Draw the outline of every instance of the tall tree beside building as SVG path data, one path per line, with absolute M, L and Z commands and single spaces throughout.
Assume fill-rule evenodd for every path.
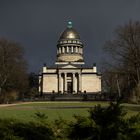
M 12 42 L 9 41 L 5 39 L 0 39 L 0 92 L 1 102 L 6 100 L 10 93 L 20 93 L 24 92 L 28 83 L 27 72 L 27 65 L 25 60 L 23 56 L 23 49 L 19 44 Z
M 109 73 L 113 74 L 114 78 L 114 82 L 116 83 L 116 90 L 125 96 L 126 96 L 126 94 L 130 97 L 135 97 L 139 98 L 140 96 L 140 23 L 139 21 L 135 22 L 131 22 L 130 20 L 130 22 L 122 26 L 119 26 L 115 31 L 115 37 L 111 40 L 105 43 L 105 51 L 108 52 L 109 56 L 111 57 L 111 61 L 108 62 L 108 67 L 109 65 L 108 72 Z M 110 85 L 111 87 L 111 82 Z M 112 70 L 113 68 L 113 72 Z
M 26 95 L 27 98 L 33 98 L 39 95 L 38 92 L 39 83 L 37 82 L 39 81 L 38 78 L 38 74 L 32 72 L 28 74 L 29 87 L 28 92 Z

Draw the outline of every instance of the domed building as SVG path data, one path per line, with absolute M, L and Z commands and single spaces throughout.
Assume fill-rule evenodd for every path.
M 96 65 L 94 65 L 90 68 L 85 67 L 85 64 L 83 56 L 83 52 L 84 46 L 77 31 L 72 27 L 72 22 L 68 22 L 68 26 L 60 36 L 60 37 L 57 43 L 57 55 L 55 64 L 55 68 L 48 68 L 45 64 L 43 67 L 41 73 L 39 77 L 39 89 L 40 93 L 45 94 L 59 93 L 60 94 L 80 94 L 84 93 L 91 94 L 100 94 L 101 92 L 101 75 L 98 74 Z

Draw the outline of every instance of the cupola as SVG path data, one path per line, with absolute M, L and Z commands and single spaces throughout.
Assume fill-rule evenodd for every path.
M 76 62 L 82 63 L 84 62 L 83 57 L 83 45 L 80 39 L 80 37 L 76 30 L 73 27 L 72 22 L 68 22 L 67 28 L 64 30 L 60 36 L 60 37 L 57 44 L 57 62 L 71 62 L 69 63 Z

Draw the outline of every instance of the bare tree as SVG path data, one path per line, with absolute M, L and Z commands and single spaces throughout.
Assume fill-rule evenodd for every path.
M 13 42 L 11 42 L 5 39 L 0 39 L 0 97 L 6 98 L 5 97 L 5 95 L 14 90 L 19 92 L 24 89 L 27 84 L 27 80 L 26 67 L 27 67 L 25 59 L 23 57 L 23 51 L 22 47 L 18 44 Z
M 131 22 L 131 21 L 127 24 L 126 24 L 123 26 L 118 27 L 116 31 L 115 30 L 115 35 L 114 39 L 111 40 L 106 42 L 105 47 L 105 51 L 110 55 L 111 59 L 112 60 L 108 62 L 108 64 L 112 70 L 113 67 L 114 71 L 114 75 L 118 74 L 117 75 L 117 83 L 116 83 L 119 89 L 118 90 L 120 95 L 121 90 L 122 92 L 131 95 L 129 96 L 134 96 L 134 95 L 138 97 L 140 92 L 140 89 L 138 89 L 140 86 L 140 22 Z

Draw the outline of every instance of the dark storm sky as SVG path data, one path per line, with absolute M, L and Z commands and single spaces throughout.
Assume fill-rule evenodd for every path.
M 118 25 L 122 25 L 130 20 L 140 20 L 140 0 L 0 0 L 0 37 L 4 37 L 10 40 L 18 42 L 24 47 L 25 51 L 25 57 L 28 62 L 29 66 L 29 71 L 38 72 L 44 62 L 49 66 L 53 65 L 56 59 L 56 44 L 61 32 L 66 28 L 68 20 L 73 22 L 73 27 L 76 29 L 85 45 L 84 50 L 84 55 L 85 61 L 89 66 L 96 62 L 99 66 L 103 59 L 104 59 L 102 49 L 104 43 L 112 37 L 114 31 Z

